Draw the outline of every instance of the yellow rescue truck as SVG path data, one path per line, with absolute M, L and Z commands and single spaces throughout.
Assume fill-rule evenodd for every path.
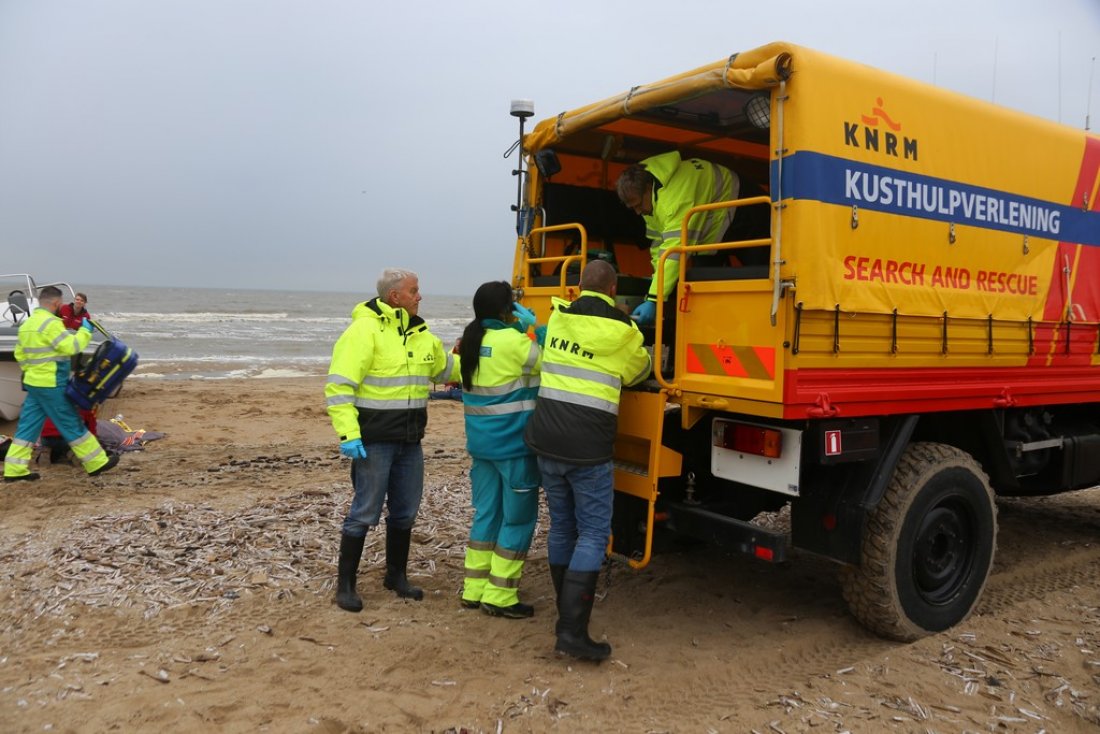
M 663 368 L 645 385 L 624 392 L 619 418 L 613 551 L 638 568 L 649 562 L 656 532 L 693 536 L 771 561 L 784 561 L 791 546 L 835 559 L 851 613 L 879 635 L 909 641 L 966 619 L 980 597 L 993 562 L 997 529 L 995 496 L 1052 494 L 1100 483 L 1100 137 L 795 45 L 775 42 L 547 119 L 523 134 L 529 104 L 515 102 L 521 145 L 513 283 L 519 299 L 546 320 L 552 297 L 576 298 L 579 272 L 593 257 L 610 260 L 619 268 L 618 301 L 628 313 L 645 297 L 653 272 L 644 220 L 619 202 L 614 185 L 625 167 L 666 151 L 721 164 L 740 177 L 738 199 L 698 207 L 685 214 L 680 244 L 661 253 L 655 276 L 661 280 L 666 257 L 681 261 L 675 289 L 658 304 L 655 327 L 644 330 Z M 690 217 L 725 207 L 736 209 L 735 221 L 764 223 L 720 244 L 692 243 Z

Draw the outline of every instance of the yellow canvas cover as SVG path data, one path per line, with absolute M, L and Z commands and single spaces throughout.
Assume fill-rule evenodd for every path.
M 1100 166 L 1100 140 L 1081 131 L 861 65 L 802 49 L 794 52 L 785 113 L 783 177 L 783 253 L 796 280 L 797 299 L 808 308 L 904 314 L 1016 320 L 1057 316 L 1059 308 L 1081 320 L 1100 320 L 1100 302 L 1095 288 L 1080 281 L 1098 282 L 1096 246 L 1100 244 L 1100 219 L 1096 212 L 1097 171 Z
M 728 59 L 701 67 L 652 84 L 638 86 L 620 95 L 541 121 L 523 143 L 525 150 L 530 153 L 552 146 L 572 134 L 672 102 L 691 98 L 715 90 L 733 87 L 745 89 L 763 89 L 774 86 L 787 75 L 791 45 L 780 43 L 773 43 L 750 51 L 731 55 Z
M 1100 215 L 1097 210 L 1100 138 L 1082 131 L 792 44 L 772 43 L 542 121 L 523 142 L 529 155 L 579 133 L 636 116 L 643 111 L 731 88 L 758 90 L 784 85 L 782 95 L 773 94 L 770 150 L 772 198 L 781 200 L 781 279 L 794 282 L 793 298 L 805 309 L 964 318 L 1100 321 Z

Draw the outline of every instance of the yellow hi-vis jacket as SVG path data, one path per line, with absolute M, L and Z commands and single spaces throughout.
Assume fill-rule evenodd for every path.
M 540 379 L 542 348 L 525 333 L 499 320 L 484 320 L 485 329 L 471 387 L 463 392 L 464 415 L 468 452 L 475 458 L 497 460 L 523 457 L 532 455 L 523 439 L 524 430 L 535 405 Z
M 364 443 L 375 441 L 417 442 L 423 438 L 427 419 L 427 407 L 431 382 L 441 383 L 458 379 L 458 360 L 444 349 L 441 341 L 430 332 L 424 320 L 376 299 L 357 305 L 352 313 L 352 322 L 335 343 L 325 389 L 327 411 L 341 442 L 361 437 Z
M 81 328 L 73 332 L 66 329 L 62 320 L 46 309 L 40 307 L 19 327 L 15 356 L 23 372 L 23 383 L 28 386 L 52 388 L 64 386 L 68 381 L 72 356 L 80 353 L 89 343 L 92 337 L 91 331 Z
M 660 255 L 669 248 L 680 245 L 682 223 L 687 211 L 694 206 L 737 199 L 740 183 L 738 175 L 726 167 L 696 158 L 682 160 L 678 150 L 643 159 L 639 164 L 657 179 L 652 192 L 652 214 L 644 216 L 648 237 L 652 242 L 650 250 L 654 273 L 647 299 L 657 301 L 657 282 L 656 271 Z M 694 214 L 688 224 L 688 245 L 719 243 L 732 221 L 735 209 L 729 208 Z M 665 260 L 663 286 L 665 300 L 670 296 L 679 277 L 680 259 L 678 254 L 672 254 Z
M 635 323 L 616 307 L 610 297 L 594 291 L 583 291 L 573 304 L 554 297 L 544 345 L 541 383 L 534 413 L 528 423 L 525 435 L 527 443 L 536 454 L 559 461 L 583 465 L 597 464 L 610 460 L 615 436 L 621 387 L 636 384 L 650 376 L 651 359 L 643 344 L 643 337 Z

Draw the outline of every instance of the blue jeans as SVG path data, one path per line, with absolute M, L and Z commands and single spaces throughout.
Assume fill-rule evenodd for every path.
M 352 460 L 351 475 L 354 495 L 351 506 L 342 526 L 342 533 L 355 537 L 364 537 L 369 529 L 379 524 L 384 500 L 387 508 L 387 524 L 398 529 L 411 529 L 418 513 L 423 491 L 423 451 L 420 443 L 392 442 L 364 443 L 368 453 L 368 458 Z
M 607 545 L 610 538 L 613 501 L 613 467 L 610 461 L 595 465 L 577 465 L 540 457 L 538 463 L 547 499 L 550 518 L 548 538 L 548 560 L 551 565 L 566 565 L 569 570 L 581 572 L 599 571 L 605 558 Z

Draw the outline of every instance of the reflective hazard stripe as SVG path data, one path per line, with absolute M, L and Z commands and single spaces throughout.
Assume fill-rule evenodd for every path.
M 544 385 L 540 388 L 539 397 L 565 403 L 597 409 L 614 415 L 618 415 L 618 403 L 589 396 L 552 388 L 548 388 Z
M 25 359 L 21 362 L 28 365 L 43 364 L 54 362 L 64 362 L 69 360 L 70 358 L 66 356 L 57 356 L 55 357 L 43 357 L 32 359 Z
M 536 341 L 532 341 L 530 350 L 527 359 L 523 365 L 522 372 L 525 375 L 530 375 L 538 361 L 541 351 L 540 347 Z
M 365 376 L 362 384 L 377 387 L 427 386 L 430 382 L 427 376 L 413 375 L 384 377 L 380 376 Z
M 489 583 L 500 588 L 518 588 L 520 582 L 520 578 L 505 578 L 494 575 L 489 575 Z
M 354 402 L 357 407 L 378 410 L 403 410 L 421 408 L 426 408 L 428 403 L 428 398 L 403 398 L 391 400 L 375 399 L 356 398 Z
M 776 365 L 776 351 L 774 347 L 688 343 L 686 353 L 687 357 L 685 369 L 689 373 L 706 374 L 769 380 L 775 379 Z
M 74 346 L 76 346 L 75 340 L 76 338 L 74 333 L 66 331 L 63 331 L 60 335 L 53 340 L 51 344 L 55 349 L 69 340 L 74 340 Z
M 445 357 L 443 368 L 431 375 L 432 378 L 437 378 L 443 375 L 449 375 L 453 369 L 454 361 L 454 356 L 448 352 Z
M 511 402 L 492 405 L 477 406 L 468 404 L 464 404 L 464 414 L 472 416 L 503 415 L 535 410 L 535 400 L 522 400 L 524 401 Z
M 511 550 L 497 547 L 494 552 L 497 556 L 506 560 L 512 561 L 519 560 L 525 560 L 527 557 L 527 551 L 523 551 Z
M 486 396 L 495 396 L 506 395 L 520 389 L 538 387 L 541 379 L 537 376 L 526 376 L 517 379 L 505 384 L 491 387 L 483 387 L 475 385 L 465 392 L 471 395 Z
M 552 362 L 543 364 L 543 372 L 550 374 L 586 380 L 608 386 L 617 390 L 621 388 L 621 380 L 617 377 L 595 370 Z
M 329 374 L 326 381 L 327 384 L 344 385 L 354 388 L 358 388 L 358 383 L 351 379 L 338 374 Z

